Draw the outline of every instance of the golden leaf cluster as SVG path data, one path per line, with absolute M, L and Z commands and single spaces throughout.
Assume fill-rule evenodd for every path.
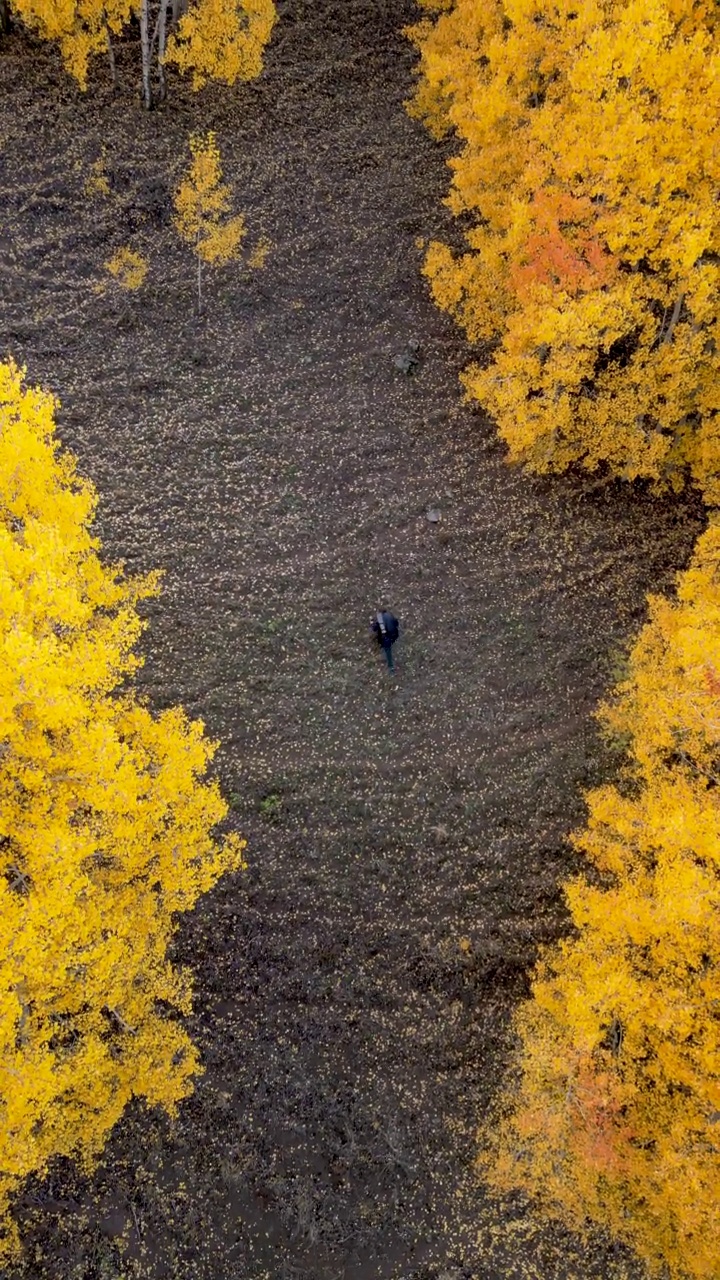
M 249 80 L 260 74 L 264 48 L 270 38 L 277 15 L 273 0 L 197 0 L 182 17 L 168 44 L 164 60 L 192 74 L 193 88 L 198 89 L 209 80 L 219 80 L 231 85 L 238 80 Z M 91 57 L 106 51 L 109 34 L 119 35 L 141 8 L 140 0 L 9 0 L 12 10 L 30 30 L 37 32 L 42 38 L 58 42 L 66 68 L 84 91 L 87 87 L 88 68 Z
M 107 272 L 123 290 L 133 292 L 139 289 L 146 279 L 148 268 L 148 261 L 140 253 L 125 246 L 117 250 L 104 264 Z
M 190 139 L 191 162 L 188 170 L 175 195 L 175 226 L 182 239 L 192 246 L 199 259 L 215 266 L 238 257 L 241 241 L 246 234 L 245 221 L 243 215 L 232 215 L 232 195 L 229 187 L 222 182 L 222 170 L 219 150 L 215 134 L 210 132 L 205 135 L 192 135 Z
M 199 0 L 181 17 L 177 30 L 169 40 L 165 61 L 177 65 L 180 70 L 191 74 L 193 87 L 196 91 L 210 80 L 220 81 L 232 86 L 238 80 L 248 81 L 261 73 L 263 51 L 270 38 L 277 16 L 273 0 Z
M 247 258 L 247 264 L 249 268 L 259 270 L 263 269 L 272 248 L 272 243 L 267 237 L 261 236 L 250 253 Z
M 670 1276 L 715 1280 L 720 1264 L 720 876 L 720 522 L 714 517 L 679 585 L 677 601 L 651 598 L 651 617 L 632 650 L 629 674 L 601 714 L 612 732 L 630 741 L 630 767 L 621 784 L 589 793 L 589 822 L 573 842 L 589 857 L 595 872 L 567 885 L 567 900 L 577 935 L 546 953 L 536 974 L 532 997 L 516 1017 L 520 1048 L 515 1077 L 500 1106 L 499 1126 L 485 1128 L 483 1166 L 490 1183 L 503 1190 L 522 1185 L 553 1213 L 580 1228 L 591 1218 L 633 1247 L 654 1271 L 666 1267 Z
M 42 38 L 58 42 L 66 68 L 84 91 L 87 87 L 87 78 L 90 58 L 106 50 L 109 32 L 118 36 L 130 20 L 137 7 L 133 0 L 10 0 L 11 8 L 29 29 L 38 33 Z
M 106 158 L 104 148 L 103 153 L 90 167 L 89 173 L 84 185 L 85 195 L 89 198 L 96 197 L 105 198 L 110 196 L 111 189 L 106 167 Z
M 198 1055 L 176 1015 L 190 1009 L 190 979 L 168 959 L 176 913 L 189 910 L 223 872 L 242 866 L 242 842 L 233 836 L 218 844 L 212 830 L 228 811 L 216 784 L 203 779 L 215 747 L 179 707 L 154 716 L 135 696 L 130 679 L 141 663 L 133 649 L 143 628 L 136 605 L 158 592 L 158 575 L 127 579 L 120 566 L 104 564 L 91 528 L 97 500 L 94 490 L 55 441 L 52 396 L 26 386 L 12 362 L 0 364 L 0 927 L 0 1209 L 4 1232 L 0 1248 L 13 1247 L 13 1234 L 7 1218 L 8 1199 L 23 1178 L 59 1154 L 92 1158 L 131 1098 L 138 1096 L 172 1111 L 199 1070 Z
M 590 470 L 605 465 L 626 478 L 641 476 L 678 488 L 689 473 L 712 503 L 720 503 L 720 256 L 720 65 L 715 8 L 692 0 L 564 0 L 549 7 L 532 0 L 457 0 L 434 19 L 426 18 L 409 31 L 421 51 L 421 79 L 410 111 L 425 120 L 437 137 L 452 130 L 461 146 L 453 161 L 449 208 L 467 222 L 466 250 L 458 254 L 440 242 L 430 244 L 425 265 L 435 300 L 458 319 L 473 342 L 497 342 L 489 364 L 471 366 L 463 376 L 468 392 L 491 410 L 514 458 L 541 472 L 579 463 Z

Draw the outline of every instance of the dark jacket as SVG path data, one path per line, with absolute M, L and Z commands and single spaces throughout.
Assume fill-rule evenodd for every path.
M 399 636 L 399 623 L 396 617 L 388 611 L 384 611 L 374 617 L 371 624 L 371 629 L 376 636 L 379 644 L 384 647 L 394 644 L 397 640 Z

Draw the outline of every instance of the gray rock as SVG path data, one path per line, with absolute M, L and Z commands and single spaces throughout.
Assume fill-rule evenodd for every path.
M 393 363 L 394 367 L 407 376 L 414 366 L 415 362 L 409 353 L 405 352 L 393 355 Z
M 410 339 L 407 344 L 405 350 L 397 353 L 393 356 L 393 363 L 394 367 L 407 376 L 420 364 L 420 343 L 415 339 Z

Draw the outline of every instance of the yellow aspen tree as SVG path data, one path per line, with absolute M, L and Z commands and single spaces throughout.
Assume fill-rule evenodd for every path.
M 10 1199 L 28 1173 L 42 1172 L 57 1154 L 91 1160 L 133 1096 L 172 1112 L 202 1067 L 178 1015 L 190 1010 L 191 976 L 171 963 L 168 953 L 178 913 L 188 911 L 224 872 L 241 867 L 243 843 L 234 835 L 218 843 L 212 830 L 228 811 L 216 784 L 203 778 L 215 747 L 179 707 L 154 716 L 133 691 L 131 680 L 141 663 L 134 646 L 143 628 L 136 605 L 158 591 L 158 575 L 127 578 L 121 566 L 104 564 L 91 528 L 97 501 L 95 492 L 54 438 L 54 398 L 25 384 L 12 362 L 0 364 L 0 923 L 0 1250 L 12 1250 L 17 1238 L 7 1211 Z
M 194 90 L 215 79 L 231 85 L 238 80 L 249 80 L 261 74 L 263 51 L 270 38 L 278 14 L 272 0 L 199 0 L 183 14 L 180 0 L 162 0 L 156 5 L 147 0 L 4 0 L 0 13 L 0 31 L 3 17 L 12 14 L 43 38 L 58 42 L 66 68 L 85 91 L 91 56 L 107 52 L 112 79 L 117 82 L 111 36 L 120 34 L 134 16 L 139 21 L 140 37 L 142 96 L 145 107 L 150 110 L 154 101 L 166 97 L 165 66 L 171 62 L 191 74 Z M 171 3 L 171 31 L 168 39 L 168 8 Z
M 410 31 L 421 52 L 421 81 L 411 108 L 439 136 L 453 130 L 459 141 L 448 205 L 465 222 L 466 251 L 458 254 L 442 243 L 431 244 L 424 264 L 437 302 L 457 317 L 473 342 L 492 343 L 488 361 L 465 372 L 467 391 L 492 410 L 513 457 L 542 472 L 580 463 L 679 487 L 689 474 L 712 504 L 720 503 L 720 431 L 718 427 L 718 109 L 720 94 L 716 8 L 689 0 L 585 0 L 542 6 L 529 0 L 453 0 L 452 5 L 423 5 L 432 14 Z M 629 742 L 630 764 L 620 783 L 590 793 L 588 828 L 575 839 L 593 868 L 566 887 L 575 936 L 545 953 L 515 1025 L 520 1045 L 506 1092 L 483 1132 L 482 1170 L 496 1189 L 524 1188 L 547 1210 L 578 1229 L 598 1223 L 635 1249 L 654 1272 L 701 1280 L 720 1276 L 720 755 L 720 525 L 714 519 L 680 585 L 677 601 L 651 600 L 651 619 L 632 652 L 630 676 L 603 714 L 615 738 Z
M 41 38 L 57 42 L 67 69 L 84 91 L 87 87 L 88 66 L 91 56 L 109 51 L 112 56 L 110 42 L 111 34 L 119 35 L 137 9 L 134 0 L 10 0 L 11 9 L 29 29 L 35 31 Z M 114 76 L 114 61 L 111 55 L 111 68 Z
M 261 73 L 263 51 L 270 38 L 277 16 L 273 0 L 199 0 L 180 19 L 177 28 L 168 41 L 165 62 L 177 65 L 180 70 L 191 74 L 193 89 L 200 89 L 211 79 L 231 85 L 238 80 L 251 80 Z
M 461 147 L 451 163 L 453 178 L 447 204 L 466 221 L 466 252 L 457 254 L 438 241 L 429 246 L 425 267 L 437 303 L 455 315 L 472 341 L 496 343 L 489 363 L 470 366 L 463 379 L 469 394 L 491 409 L 513 458 L 538 471 L 563 469 L 572 463 L 679 487 L 689 473 L 713 504 L 720 501 L 719 287 L 720 73 L 716 8 L 690 0 L 562 0 L 548 8 L 533 0 L 455 0 L 452 8 L 410 30 L 421 52 L 421 80 L 412 109 L 438 134 L 453 130 Z
M 205 135 L 192 135 L 190 139 L 191 161 L 188 170 L 175 195 L 175 226 L 181 238 L 192 247 L 197 259 L 198 310 L 202 312 L 202 264 L 221 265 L 239 257 L 241 243 L 246 233 L 245 220 L 242 214 L 232 214 L 232 195 L 229 187 L 222 182 L 221 160 L 215 134 L 210 132 Z
M 577 935 L 546 953 L 536 973 L 532 996 L 515 1019 L 520 1046 L 512 1079 L 492 1121 L 484 1126 L 482 1168 L 491 1184 L 501 1190 L 522 1186 L 548 1211 L 581 1230 L 589 1221 L 604 1226 L 636 1250 L 654 1272 L 666 1268 L 671 1277 L 713 1280 L 720 1274 L 720 779 L 720 523 L 716 516 L 699 542 L 690 569 L 680 577 L 677 601 L 651 597 L 651 617 L 632 650 L 629 676 L 602 714 L 610 729 L 630 742 L 630 767 L 621 784 L 590 792 L 588 826 L 574 841 L 593 864 L 593 878 L 581 876 L 567 886 L 567 900 Z

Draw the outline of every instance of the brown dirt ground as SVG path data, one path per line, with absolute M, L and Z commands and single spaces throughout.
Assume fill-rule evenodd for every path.
M 208 1070 L 174 1124 L 138 1105 L 120 1124 L 92 1178 L 63 1163 L 24 1193 L 18 1209 L 28 1249 L 9 1279 L 131 1276 L 262 1280 L 448 1280 L 634 1276 L 631 1261 L 596 1239 L 588 1246 L 536 1221 L 523 1204 L 490 1202 L 472 1176 L 475 1125 L 501 1080 L 509 1049 L 507 1022 L 538 946 L 566 927 L 557 883 L 575 863 L 562 838 L 582 817 L 581 790 L 606 770 L 592 715 L 619 649 L 643 620 L 645 591 L 669 588 L 701 525 L 699 506 L 574 479 L 535 482 L 508 467 L 487 421 L 460 401 L 457 376 L 468 352 L 449 320 L 433 308 L 420 275 L 417 237 L 451 232 L 443 204 L 446 153 L 404 114 L 414 57 L 399 30 L 414 14 L 406 0 L 286 0 L 260 82 L 194 96 L 176 85 L 165 107 L 146 116 L 137 103 L 133 46 L 120 47 L 121 92 L 114 97 L 102 75 L 83 97 L 64 76 L 55 53 L 12 37 L 0 44 L 0 344 L 63 397 L 59 428 L 103 494 L 99 522 L 108 552 L 135 567 L 164 566 L 167 589 L 152 613 L 143 685 L 156 707 L 180 700 L 223 742 L 218 772 L 249 845 L 250 871 L 221 885 L 180 928 L 177 954 L 195 969 L 197 998 L 191 1026 Z M 208 316 L 193 316 L 193 265 L 170 226 L 170 202 L 191 127 L 215 128 L 253 242 L 264 233 L 274 246 L 263 273 L 226 268 L 208 279 Z M 151 255 L 149 283 L 133 298 L 93 291 L 109 252 L 124 243 Z M 404 623 L 394 686 L 367 641 L 368 613 L 384 591 Z M 111 197 L 88 199 L 83 186 L 104 145 Z M 422 342 L 422 367 L 406 378 L 391 359 L 413 337 Z M 437 526 L 424 518 L 429 503 L 443 511 Z

